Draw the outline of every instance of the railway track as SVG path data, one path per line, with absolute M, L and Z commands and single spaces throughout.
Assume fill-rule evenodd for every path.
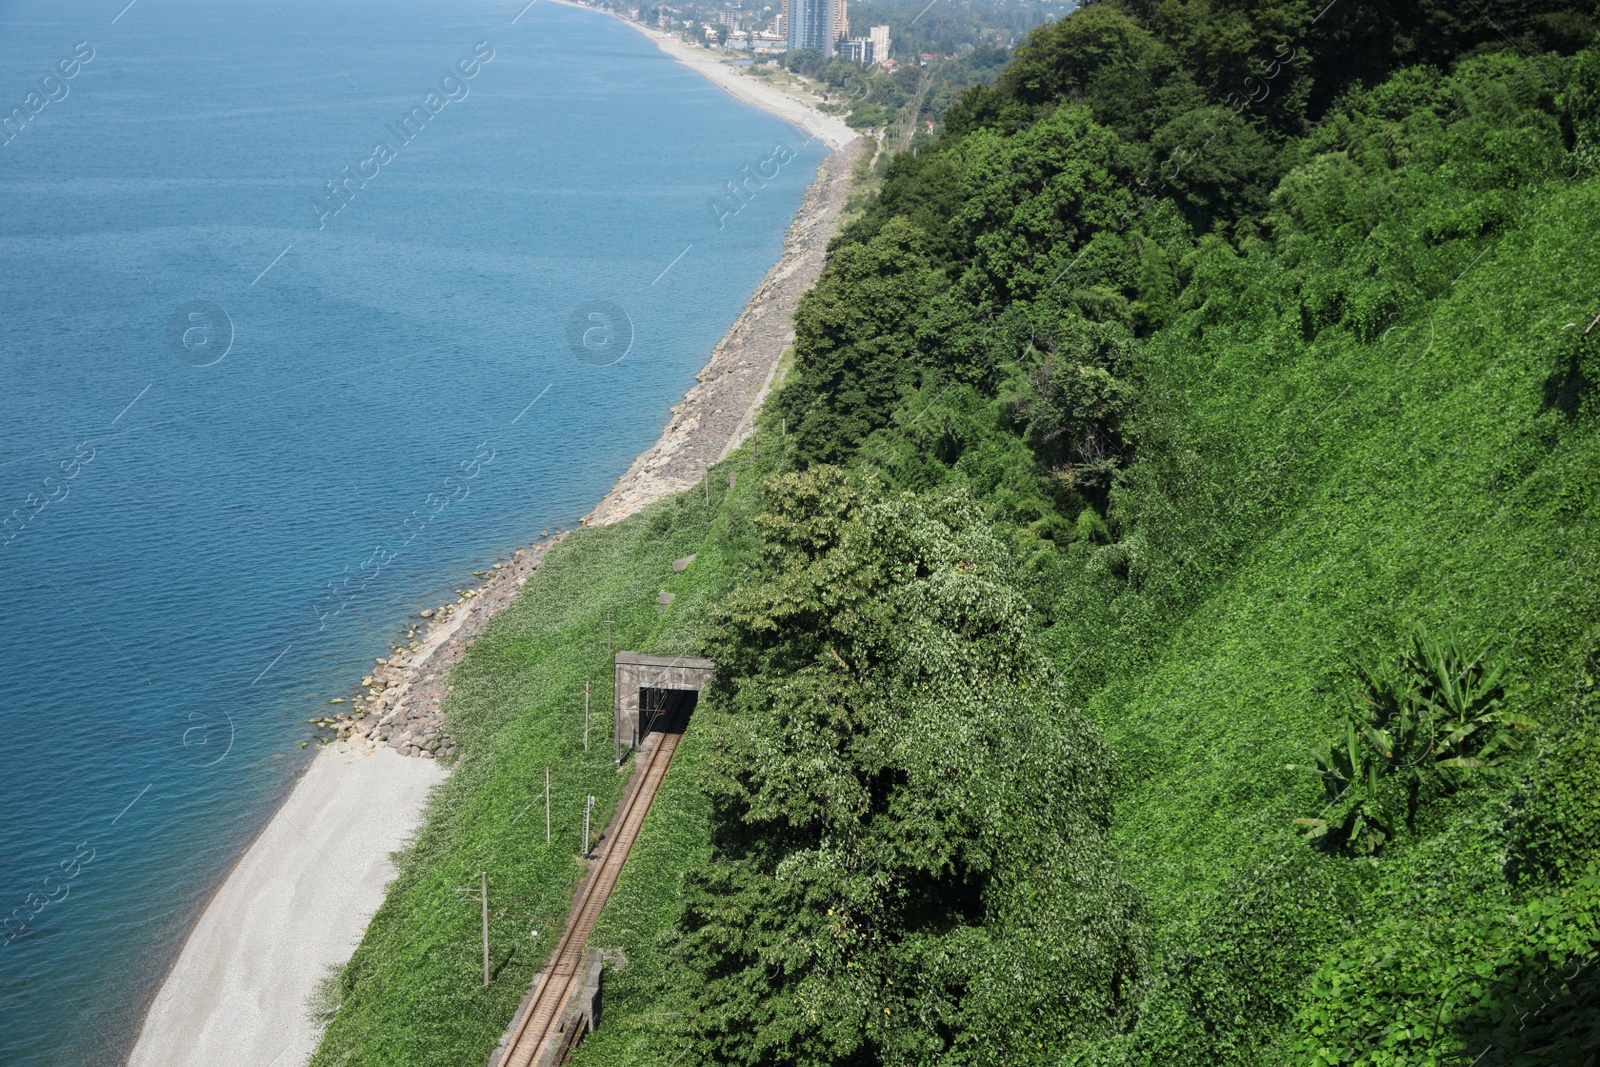
M 549 1049 L 570 1037 L 559 1029 L 564 1015 L 581 982 L 586 943 L 614 888 L 681 737 L 683 712 L 675 711 L 668 729 L 656 735 L 657 741 L 637 779 L 637 785 L 627 794 L 599 861 L 581 887 L 561 939 L 545 966 L 539 988 L 513 1026 L 511 1039 L 497 1067 L 546 1067 L 555 1057 L 546 1058 Z

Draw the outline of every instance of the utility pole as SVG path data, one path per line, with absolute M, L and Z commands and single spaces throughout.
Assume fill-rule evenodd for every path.
M 607 652 L 608 658 L 612 656 L 612 650 L 611 629 L 613 621 L 609 613 L 605 620 L 607 628 Z
M 592 795 L 588 795 L 585 813 L 584 830 L 584 839 L 583 843 L 582 854 L 587 858 L 590 854 L 590 838 L 592 809 L 596 798 Z
M 481 875 L 480 888 L 476 896 L 472 896 L 473 890 L 469 888 L 455 888 L 456 893 L 467 894 L 469 900 L 475 899 L 481 903 L 481 920 L 483 963 L 483 984 L 486 988 L 490 983 L 489 915 L 487 872 L 482 871 Z
M 584 731 L 584 747 L 586 754 L 589 750 L 590 699 L 590 682 L 586 679 L 584 694 L 585 692 Z
M 551 803 L 550 799 L 551 795 L 550 790 L 551 783 L 550 774 L 550 768 L 547 764 L 545 780 L 545 795 L 547 811 L 547 846 L 551 844 Z

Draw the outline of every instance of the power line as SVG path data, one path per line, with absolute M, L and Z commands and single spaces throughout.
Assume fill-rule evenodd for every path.
M 466 899 L 475 900 L 481 903 L 481 920 L 483 963 L 483 984 L 486 988 L 490 983 L 489 907 L 489 887 L 485 870 L 481 874 L 481 886 L 475 897 L 471 888 L 457 887 L 454 892 L 468 895 Z

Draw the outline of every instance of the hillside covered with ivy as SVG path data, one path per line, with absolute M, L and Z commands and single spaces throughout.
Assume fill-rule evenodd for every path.
M 573 1062 L 760 1065 L 971 1064 L 1591 1064 L 1600 1053 L 1600 395 L 1600 57 L 1593 6 L 1550 0 L 1372 3 L 1103 0 L 1035 31 L 992 86 L 968 89 L 932 145 L 892 159 L 798 314 L 795 366 L 763 415 L 759 460 L 744 449 L 737 510 L 709 529 L 728 580 L 688 629 L 721 671 L 694 716 L 670 809 L 657 811 L 595 940 L 624 949 L 629 963 L 608 976 L 605 1020 Z

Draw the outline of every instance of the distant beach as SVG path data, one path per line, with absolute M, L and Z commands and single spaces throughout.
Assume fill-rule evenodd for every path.
M 708 79 L 738 99 L 786 121 L 836 151 L 858 138 L 860 134 L 838 116 L 825 113 L 776 87 L 748 76 L 704 49 L 688 45 L 673 35 L 656 30 L 607 10 L 568 0 L 549 0 L 554 3 L 581 8 L 615 18 L 655 42 L 660 50 Z

